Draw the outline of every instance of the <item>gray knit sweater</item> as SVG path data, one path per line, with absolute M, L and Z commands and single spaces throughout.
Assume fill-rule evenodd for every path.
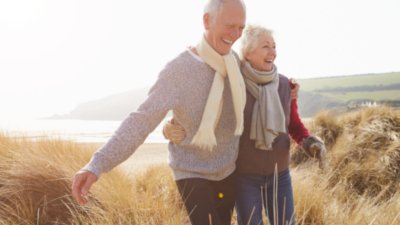
M 157 81 L 150 91 L 147 100 L 139 107 L 137 111 L 132 113 L 125 119 L 109 141 L 105 145 L 95 152 L 90 161 L 83 169 L 95 173 L 98 177 L 103 173 L 110 170 L 128 158 L 144 141 L 150 132 L 152 132 L 163 119 L 169 110 L 173 111 L 173 116 L 184 128 L 186 132 L 186 139 L 178 145 L 169 143 L 169 164 L 172 169 L 176 180 L 188 178 L 203 178 L 211 180 L 220 180 L 225 178 L 235 170 L 235 163 L 238 153 L 239 136 L 234 136 L 234 132 L 236 121 L 233 106 L 229 81 L 225 78 L 225 88 L 223 94 L 223 107 L 220 119 L 215 132 L 217 145 L 212 151 L 204 150 L 190 144 L 192 138 L 198 129 L 214 76 L 215 71 L 205 63 L 196 58 L 187 50 L 167 64 L 161 72 Z

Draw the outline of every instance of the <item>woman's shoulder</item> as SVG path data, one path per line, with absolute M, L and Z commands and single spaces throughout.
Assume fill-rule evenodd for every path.
M 289 83 L 290 81 L 288 77 L 284 75 L 279 73 L 279 79 L 284 82 Z

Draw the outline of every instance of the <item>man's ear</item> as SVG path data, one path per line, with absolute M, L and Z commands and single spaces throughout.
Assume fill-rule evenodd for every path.
M 210 26 L 210 19 L 211 21 L 209 13 L 205 13 L 203 16 L 203 24 L 206 30 L 208 30 Z

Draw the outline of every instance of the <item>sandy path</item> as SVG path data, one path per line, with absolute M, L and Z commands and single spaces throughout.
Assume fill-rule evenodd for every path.
M 166 143 L 161 144 L 155 143 L 151 143 L 147 144 L 144 144 L 139 147 L 133 155 L 120 165 L 122 167 L 128 171 L 128 173 L 134 173 L 138 171 L 142 171 L 148 167 L 152 165 L 163 164 L 167 165 L 168 161 L 168 148 Z

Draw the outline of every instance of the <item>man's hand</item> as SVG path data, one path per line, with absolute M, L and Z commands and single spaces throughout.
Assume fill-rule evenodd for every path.
M 296 99 L 298 98 L 298 94 L 300 87 L 300 86 L 294 79 L 290 79 L 291 89 L 291 99 L 294 100 L 292 99 Z
M 72 183 L 72 195 L 77 202 L 81 205 L 87 204 L 88 200 L 87 195 L 93 183 L 97 182 L 97 176 L 93 173 L 89 171 L 85 171 L 81 170 L 76 173 L 73 178 Z
M 172 142 L 172 143 L 177 144 L 181 143 L 184 139 L 186 135 L 186 133 L 183 127 L 173 119 L 172 119 L 166 123 L 163 128 L 163 133 L 164 137 Z

